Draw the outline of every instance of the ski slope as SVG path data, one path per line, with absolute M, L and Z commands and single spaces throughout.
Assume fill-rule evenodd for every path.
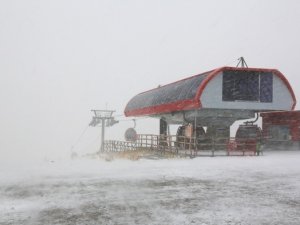
M 267 152 L 261 157 L 204 157 L 189 159 L 137 160 L 139 161 L 115 160 L 110 162 L 94 159 L 63 160 L 32 162 L 21 162 L 15 163 L 2 161 L 0 167 L 0 224 L 26 224 L 30 225 L 81 224 L 89 225 L 96 224 L 169 224 L 185 224 L 246 225 L 265 224 L 300 225 L 300 151 L 291 152 Z

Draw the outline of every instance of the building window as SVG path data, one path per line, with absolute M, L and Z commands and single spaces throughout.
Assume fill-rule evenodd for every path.
M 271 73 L 263 73 L 265 74 L 260 74 L 260 102 L 272 102 L 273 100 L 273 74 Z
M 269 127 L 269 135 L 271 140 L 274 141 L 287 141 L 291 139 L 290 133 L 290 129 L 289 126 L 285 125 L 273 125 Z
M 273 74 L 271 73 L 260 72 L 250 71 L 232 71 L 228 70 L 223 72 L 223 90 L 222 97 L 223 101 L 249 101 L 268 102 L 272 102 L 273 98 Z

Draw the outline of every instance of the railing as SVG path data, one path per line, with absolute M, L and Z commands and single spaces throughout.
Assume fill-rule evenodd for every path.
M 107 152 L 118 152 L 122 151 L 137 150 L 137 143 L 133 142 L 121 141 L 113 140 L 109 140 L 104 142 L 104 150 Z
M 258 148 L 259 148 L 257 141 L 252 139 L 238 139 L 232 138 L 228 139 L 222 138 L 210 138 L 192 137 L 188 138 L 183 136 L 169 135 L 140 134 L 136 142 L 120 141 L 116 141 L 112 140 L 104 142 L 104 147 L 105 151 L 110 152 L 116 152 L 138 150 L 151 150 L 163 152 L 170 152 L 175 154 L 193 157 L 200 155 L 205 153 L 211 156 L 215 156 L 215 154 L 222 153 L 226 155 L 246 155 L 253 154 L 251 155 L 259 154 Z
M 230 155 L 259 155 L 263 153 L 261 147 L 261 143 L 255 139 L 249 139 L 241 138 L 237 139 L 235 138 L 231 138 L 228 140 L 227 147 L 227 154 Z

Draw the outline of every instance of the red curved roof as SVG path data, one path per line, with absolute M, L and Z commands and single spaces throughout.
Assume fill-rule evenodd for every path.
M 293 91 L 288 81 L 281 72 L 275 69 L 253 68 L 222 67 L 203 73 L 156 88 L 139 94 L 133 97 L 127 104 L 124 112 L 126 116 L 144 116 L 167 113 L 176 112 L 186 110 L 198 109 L 202 108 L 200 98 L 207 84 L 216 76 L 220 73 L 227 70 L 240 71 L 249 71 L 266 72 L 270 72 L 277 75 L 285 84 L 290 92 L 293 99 L 293 104 L 292 109 L 294 109 L 296 104 L 296 99 Z

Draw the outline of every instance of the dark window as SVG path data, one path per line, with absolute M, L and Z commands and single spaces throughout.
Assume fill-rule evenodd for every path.
M 255 101 L 268 102 L 272 102 L 272 73 L 264 73 L 252 71 L 223 71 L 223 93 L 222 97 L 223 101 Z
M 262 73 L 260 79 L 260 101 L 263 102 L 272 102 L 273 98 L 273 74 L 271 73 Z

